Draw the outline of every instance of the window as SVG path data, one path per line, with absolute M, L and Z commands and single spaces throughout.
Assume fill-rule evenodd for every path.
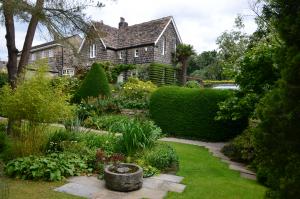
M 64 76 L 74 76 L 74 69 L 70 68 L 65 68 L 67 69 L 63 69 L 62 74 Z
M 31 59 L 33 62 L 36 58 L 35 54 L 33 52 L 31 55 Z
M 148 48 L 146 47 L 144 49 L 146 53 L 148 50 Z
M 139 57 L 139 51 L 140 50 L 136 49 L 134 51 L 134 57 Z
M 119 52 L 118 53 L 119 59 L 122 59 L 122 51 L 121 51 Z
M 46 51 L 42 51 L 41 54 L 41 58 L 45 58 L 46 56 Z
M 165 55 L 166 47 L 166 39 L 164 36 L 162 39 L 162 55 Z
M 49 53 L 49 57 L 54 57 L 54 53 L 52 49 L 50 49 L 48 53 Z
M 90 58 L 95 58 L 96 56 L 96 46 L 97 45 L 94 44 L 90 45 L 90 50 L 89 48 L 90 52 Z

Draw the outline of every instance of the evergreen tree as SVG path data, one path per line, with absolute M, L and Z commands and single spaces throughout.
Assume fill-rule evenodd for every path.
M 97 63 L 94 63 L 85 78 L 82 84 L 77 93 L 76 98 L 81 100 L 82 99 L 86 100 L 90 97 L 97 97 L 95 98 L 102 97 L 106 97 L 110 95 L 110 89 L 107 77 L 105 72 L 101 64 Z

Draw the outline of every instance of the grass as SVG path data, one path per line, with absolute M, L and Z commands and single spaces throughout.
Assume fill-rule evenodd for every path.
M 206 149 L 191 145 L 172 143 L 168 143 L 175 148 L 179 156 L 180 168 L 177 175 L 184 177 L 183 184 L 187 185 L 185 191 L 182 193 L 169 192 L 166 198 L 169 199 L 215 199 L 219 198 L 226 199 L 260 199 L 264 198 L 266 188 L 260 185 L 255 181 L 241 178 L 238 172 L 230 170 L 227 164 L 222 162 L 217 158 L 212 156 Z
M 8 199 L 61 199 L 79 199 L 82 197 L 78 197 L 63 193 L 54 191 L 53 189 L 57 187 L 61 186 L 65 183 L 63 182 L 50 182 L 36 181 L 32 181 L 3 178 L 0 177 L 0 182 L 4 182 L 8 185 L 9 191 L 9 195 Z M 0 199 L 1 197 L 1 192 L 0 194 Z

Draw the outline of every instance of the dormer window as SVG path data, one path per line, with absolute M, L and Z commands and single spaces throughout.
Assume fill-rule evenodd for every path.
M 122 52 L 121 50 L 120 52 L 118 52 L 119 59 L 123 59 Z
M 89 48 L 90 52 L 89 50 L 90 54 L 90 58 L 95 58 L 96 56 L 96 46 L 97 45 L 94 44 L 90 45 L 90 50 Z
M 134 57 L 139 57 L 139 51 L 140 50 L 136 49 L 134 51 Z

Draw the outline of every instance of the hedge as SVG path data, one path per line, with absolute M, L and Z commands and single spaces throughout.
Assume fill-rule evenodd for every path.
M 159 86 L 164 85 L 175 85 L 176 83 L 176 75 L 175 77 L 176 72 L 175 68 L 171 65 L 161 64 L 156 63 L 152 63 L 151 65 L 150 63 L 149 72 L 150 80 L 155 84 Z
M 191 138 L 212 141 L 224 141 L 234 137 L 238 134 L 242 132 L 247 125 L 247 119 L 235 121 L 216 121 L 215 118 L 218 107 L 218 103 L 225 100 L 229 96 L 231 91 L 227 90 L 205 89 L 196 89 L 171 86 L 173 87 L 162 87 L 153 93 L 150 99 L 150 113 L 151 117 L 160 128 L 162 129 L 163 133 L 173 136 Z

